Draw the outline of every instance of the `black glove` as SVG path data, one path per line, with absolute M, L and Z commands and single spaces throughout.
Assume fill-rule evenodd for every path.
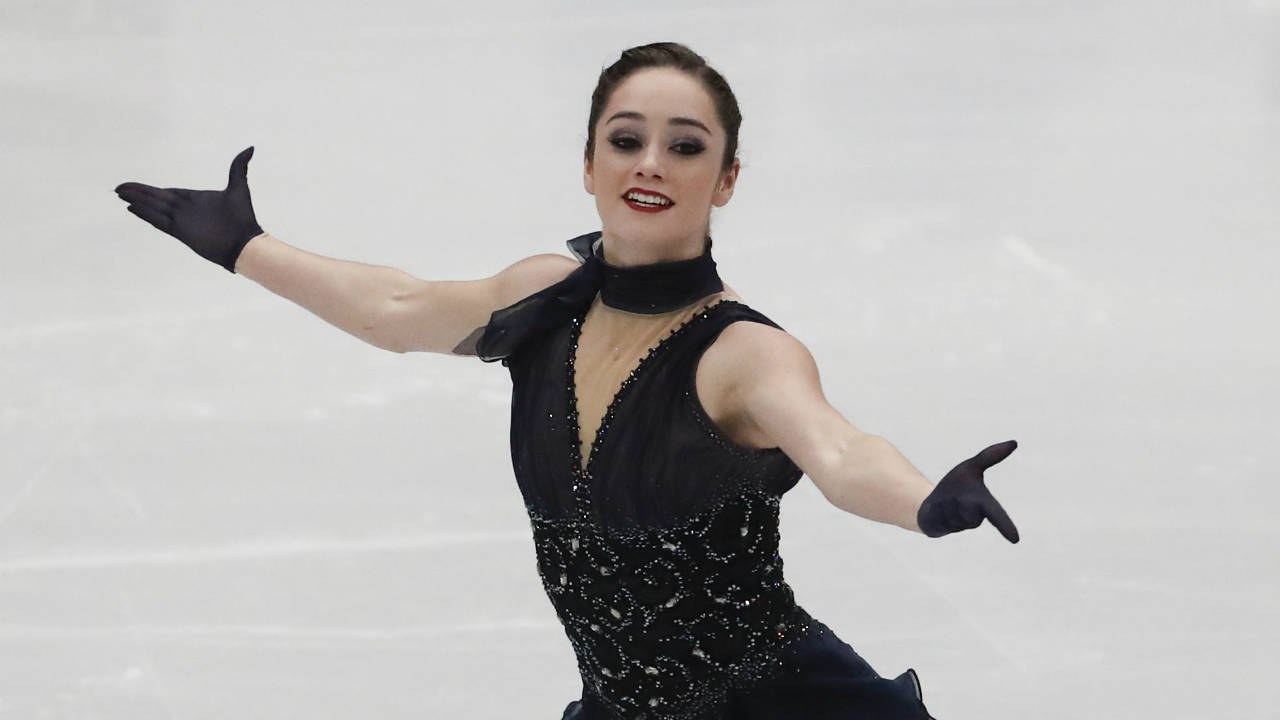
M 126 209 L 162 231 L 180 240 L 198 254 L 234 273 L 236 260 L 245 245 L 253 238 L 263 233 L 255 218 L 246 177 L 248 162 L 255 149 L 251 146 L 235 157 L 231 164 L 226 190 L 193 190 L 174 188 L 161 189 L 135 182 L 126 182 L 114 188 L 119 197 L 130 204 Z
M 943 477 L 921 504 L 917 514 L 917 524 L 928 537 L 938 537 L 954 532 L 977 527 L 985 517 L 1012 543 L 1018 543 L 1019 535 L 1011 519 L 985 486 L 983 479 L 984 471 L 1007 457 L 1018 446 L 1015 439 L 990 446 L 971 458 L 962 462 Z

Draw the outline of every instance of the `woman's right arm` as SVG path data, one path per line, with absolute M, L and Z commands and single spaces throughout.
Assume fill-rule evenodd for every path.
M 462 342 L 487 324 L 492 313 L 561 280 L 580 265 L 574 258 L 547 253 L 528 257 L 487 278 L 465 281 L 425 281 L 398 269 L 326 257 L 295 248 L 264 232 L 247 243 L 235 264 L 235 271 L 301 306 L 335 326 L 377 347 L 400 353 L 417 351 L 453 354 Z
M 126 209 L 158 229 L 180 240 L 196 253 L 234 273 L 242 274 L 366 342 L 395 352 L 426 351 L 474 355 L 474 335 L 487 324 L 491 313 L 557 282 L 579 266 L 575 259 L 547 253 L 523 259 L 492 277 L 470 281 L 423 281 L 397 269 L 326 257 L 295 248 L 264 232 L 257 222 L 247 181 L 247 166 L 255 151 L 251 145 L 232 160 L 225 190 L 192 190 L 181 188 L 161 188 L 137 182 L 124 182 L 114 190 L 128 205 Z

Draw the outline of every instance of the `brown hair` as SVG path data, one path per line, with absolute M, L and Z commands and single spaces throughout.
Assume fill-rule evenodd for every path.
M 742 120 L 736 98 L 724 78 L 706 63 L 705 59 L 684 45 L 673 42 L 660 42 L 634 47 L 623 51 L 619 60 L 602 70 L 592 96 L 585 152 L 587 158 L 593 160 L 594 154 L 595 126 L 615 88 L 631 74 L 642 69 L 656 67 L 673 67 L 688 73 L 700 81 L 713 100 L 719 121 L 726 131 L 726 144 L 722 161 L 721 173 L 729 170 L 737 151 L 739 130 Z

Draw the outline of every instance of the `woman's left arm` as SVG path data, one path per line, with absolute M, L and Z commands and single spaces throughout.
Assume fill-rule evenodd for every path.
M 828 403 L 822 391 L 817 366 L 807 348 L 790 334 L 760 322 L 733 323 L 723 331 L 730 341 L 736 363 L 728 373 L 728 395 L 731 407 L 797 464 L 832 504 L 850 513 L 935 537 L 978 526 L 985 517 L 1011 542 L 1019 541 L 1015 526 L 984 485 L 982 471 L 1003 459 L 1017 446 L 1015 440 L 994 445 L 958 465 L 935 486 L 885 438 L 861 432 Z

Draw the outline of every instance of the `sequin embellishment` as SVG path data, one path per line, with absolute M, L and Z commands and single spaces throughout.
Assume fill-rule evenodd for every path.
M 530 510 L 539 576 L 575 652 L 584 684 L 617 718 L 656 720 L 693 720 L 713 715 L 732 688 L 744 688 L 778 673 L 782 666 L 782 650 L 820 625 L 795 603 L 791 588 L 784 582 L 778 547 L 779 498 L 755 484 L 744 482 L 677 527 L 647 528 L 623 534 L 603 528 L 591 518 L 591 471 L 617 409 L 644 368 L 686 329 L 706 318 L 719 305 L 733 301 L 723 300 L 708 306 L 665 336 L 637 365 L 612 400 L 589 449 L 587 465 L 583 469 L 574 388 L 574 361 L 583 315 L 572 320 L 567 365 L 571 466 L 576 513 L 570 518 L 543 518 Z

